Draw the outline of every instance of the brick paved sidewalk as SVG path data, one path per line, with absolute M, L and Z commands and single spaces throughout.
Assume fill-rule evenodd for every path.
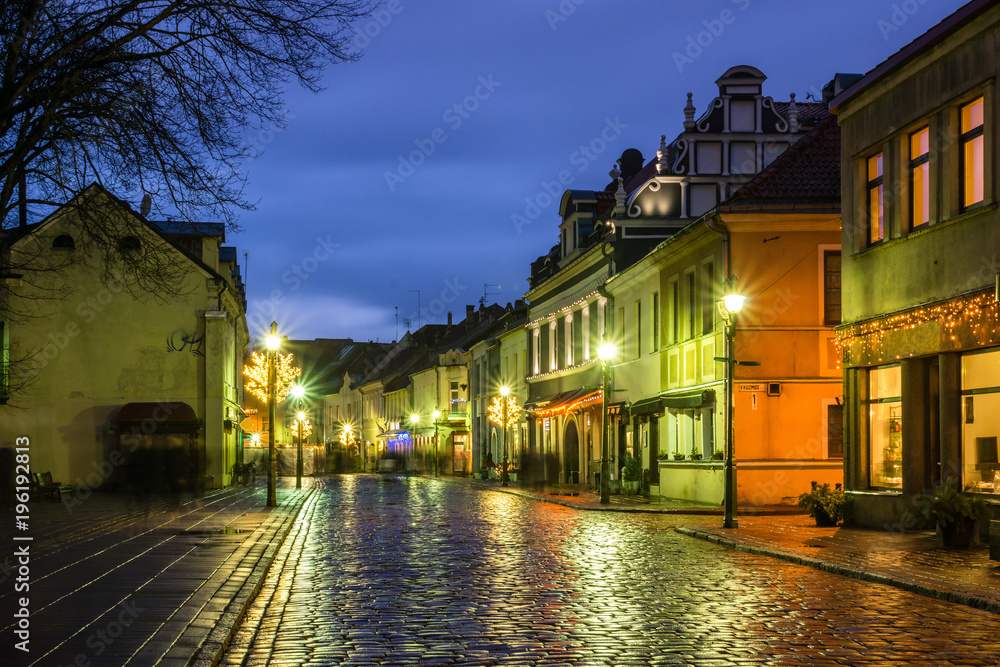
M 495 481 L 475 480 L 455 480 L 486 489 L 516 494 L 586 510 L 692 515 L 690 524 L 677 527 L 678 532 L 739 550 L 778 558 L 850 577 L 891 585 L 909 591 L 1000 613 L 1000 563 L 990 560 L 986 545 L 975 545 L 969 549 L 945 548 L 932 531 L 908 531 L 904 534 L 881 530 L 842 527 L 816 528 L 814 520 L 793 507 L 758 508 L 753 515 L 739 514 L 737 529 L 721 528 L 721 508 L 701 504 L 665 499 L 652 502 L 645 498 L 612 495 L 610 504 L 601 505 L 595 490 L 586 486 L 555 485 L 542 492 L 518 487 L 515 482 L 505 488 Z
M 0 514 L 0 650 L 5 665 L 209 665 L 220 655 L 235 626 L 256 593 L 281 542 L 312 489 L 294 490 L 294 479 L 281 479 L 278 486 L 278 508 L 265 507 L 266 491 L 260 479 L 256 488 L 232 488 L 180 499 L 155 498 L 142 507 L 118 494 L 95 494 L 69 508 L 58 502 L 31 502 L 27 531 L 16 531 L 12 514 Z M 26 596 L 30 637 L 27 654 L 16 647 L 23 637 L 16 634 L 21 598 Z M 16 588 L 19 574 L 15 550 L 29 545 L 27 593 Z

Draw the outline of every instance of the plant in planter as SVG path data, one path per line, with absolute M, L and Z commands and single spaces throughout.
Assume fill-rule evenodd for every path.
M 668 452 L 664 450 L 660 450 L 658 453 L 657 459 L 660 460 L 667 460 L 669 457 Z
M 810 516 L 814 517 L 817 526 L 836 526 L 843 517 L 847 501 L 841 486 L 838 482 L 833 490 L 827 482 L 820 486 L 813 480 L 811 491 L 800 495 L 797 502 L 798 506 L 808 512 Z
M 679 452 L 675 453 L 673 457 L 675 461 L 682 461 L 685 459 L 685 455 L 682 453 Z
M 986 516 L 988 505 L 981 497 L 958 491 L 953 477 L 949 477 L 937 485 L 931 494 L 922 494 L 914 498 L 913 504 L 903 515 L 904 525 L 917 525 L 921 527 L 937 526 L 945 546 L 968 547 L 972 538 L 976 520 Z
M 641 465 L 638 459 L 626 453 L 623 466 L 621 472 L 622 479 L 629 494 L 634 495 L 638 490 L 638 486 L 641 474 Z
M 713 460 L 723 460 L 724 456 L 724 451 L 722 450 L 715 450 L 712 455 L 711 458 Z
M 691 451 L 691 459 L 694 460 L 700 460 L 702 459 L 702 455 L 700 452 L 693 448 Z

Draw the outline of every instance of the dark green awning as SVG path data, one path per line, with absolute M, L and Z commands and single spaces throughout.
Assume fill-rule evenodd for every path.
M 691 409 L 713 404 L 715 403 L 715 391 L 711 389 L 692 393 L 667 396 L 661 396 L 660 399 L 664 407 L 674 409 Z

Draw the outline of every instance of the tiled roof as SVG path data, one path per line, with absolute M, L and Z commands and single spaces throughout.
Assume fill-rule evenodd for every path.
M 595 215 L 595 220 L 605 220 L 612 212 L 616 203 L 614 191 L 595 191 L 597 201 Z
M 834 116 L 829 115 L 814 128 L 784 152 L 722 205 L 724 207 L 765 200 L 802 201 L 840 203 L 840 129 Z

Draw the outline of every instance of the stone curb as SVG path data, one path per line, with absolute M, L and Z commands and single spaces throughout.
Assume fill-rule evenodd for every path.
M 274 528 L 275 534 L 264 544 L 260 539 L 241 560 L 245 561 L 256 550 L 260 550 L 251 572 L 245 575 L 237 593 L 231 598 L 218 620 L 204 607 L 189 625 L 189 629 L 195 628 L 199 621 L 211 623 L 212 630 L 200 644 L 187 664 L 197 667 L 211 667 L 219 663 L 241 621 L 260 590 L 274 560 L 304 504 L 315 491 L 314 487 L 297 497 L 294 506 L 275 507 L 264 522 L 264 535 Z M 220 590 L 233 584 L 233 580 L 241 576 L 235 573 L 226 580 Z M 187 629 L 180 639 L 188 635 Z M 281 524 L 275 529 L 276 522 Z
M 775 547 L 760 547 L 747 544 L 693 528 L 680 526 L 675 528 L 677 532 L 692 538 L 700 539 L 739 551 L 776 558 L 820 570 L 861 580 L 888 585 L 911 592 L 934 598 L 1000 614 L 1000 604 L 992 600 L 965 593 L 935 588 L 906 579 L 848 566 L 802 555 Z

